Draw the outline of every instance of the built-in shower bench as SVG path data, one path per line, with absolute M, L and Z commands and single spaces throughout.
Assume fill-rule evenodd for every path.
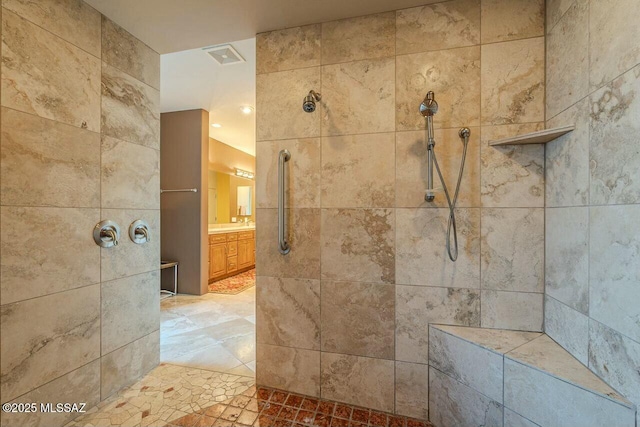
M 429 325 L 429 420 L 436 426 L 503 426 L 507 427 L 564 426 L 597 427 L 602 426 L 635 427 L 636 408 L 548 336 L 542 333 L 452 326 Z

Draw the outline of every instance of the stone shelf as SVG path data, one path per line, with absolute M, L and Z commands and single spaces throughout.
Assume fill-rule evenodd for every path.
M 574 130 L 576 126 L 570 125 L 566 126 L 560 127 L 533 132 L 512 137 L 489 141 L 489 145 L 494 146 L 514 145 L 535 144 L 545 144 L 561 136 Z

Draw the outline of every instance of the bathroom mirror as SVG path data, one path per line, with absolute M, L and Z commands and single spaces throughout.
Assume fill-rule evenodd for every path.
M 253 207 L 255 204 L 255 181 L 250 179 L 236 176 L 233 174 L 209 170 L 208 219 L 208 224 L 223 224 L 227 223 L 238 222 L 248 219 L 255 221 L 255 211 Z
M 237 186 L 237 203 L 236 214 L 239 216 L 252 216 L 252 186 Z

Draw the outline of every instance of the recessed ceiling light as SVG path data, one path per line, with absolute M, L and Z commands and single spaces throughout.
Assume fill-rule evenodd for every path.
M 245 106 L 241 108 L 241 111 L 245 114 L 251 114 L 253 112 L 254 108 L 250 106 Z
M 222 126 L 221 124 L 217 123 L 213 123 L 211 126 L 215 128 L 221 128 Z

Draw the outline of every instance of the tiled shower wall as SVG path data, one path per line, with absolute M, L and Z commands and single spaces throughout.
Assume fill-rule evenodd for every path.
M 1 402 L 86 403 L 88 408 L 141 376 L 159 362 L 159 55 L 80 0 L 2 0 L 1 160 L 0 209 L 1 225 L 0 266 Z M 61 425 L 76 414 L 11 414 L 2 412 L 2 425 Z M 114 219 L 122 228 L 120 246 L 101 250 L 92 239 L 93 227 L 102 219 Z M 128 237 L 128 224 L 140 217 L 150 222 L 151 243 L 135 246 Z
M 544 128 L 544 2 L 540 0 L 452 0 L 404 10 L 259 34 L 257 41 L 257 180 L 257 275 L 257 383 L 415 417 L 427 417 L 428 365 L 428 322 L 537 331 L 542 330 L 544 277 L 544 148 L 540 146 L 492 148 L 488 140 Z M 447 208 L 442 192 L 433 203 L 425 203 L 426 171 L 425 123 L 417 108 L 428 90 L 433 90 L 441 108 L 435 117 L 436 150 L 450 189 L 454 186 L 462 151 L 457 129 L 466 125 L 472 130 L 458 210 L 460 253 L 457 263 L 449 262 L 445 250 Z M 277 251 L 277 156 L 284 147 L 292 153 L 288 167 L 290 254 L 283 256 Z M 302 100 L 311 88 L 323 94 L 315 114 L 303 113 Z
M 640 3 L 634 0 L 612 1 L 550 1 L 548 5 L 547 46 L 547 122 L 550 127 L 575 123 L 575 131 L 547 145 L 546 208 L 546 284 L 545 331 L 593 371 L 633 402 L 640 405 L 640 151 L 640 44 L 640 30 L 636 18 L 640 12 Z

